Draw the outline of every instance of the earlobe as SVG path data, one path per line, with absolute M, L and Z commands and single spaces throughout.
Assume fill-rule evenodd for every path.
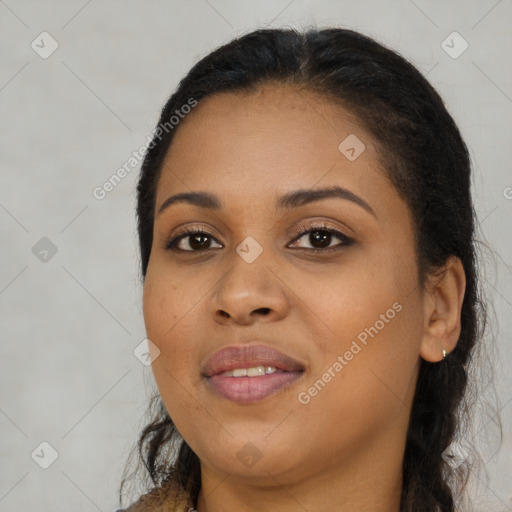
M 447 261 L 443 268 L 429 276 L 425 286 L 423 306 L 424 310 L 424 330 L 420 348 L 420 356 L 425 360 L 431 362 L 437 362 L 441 361 L 454 350 L 459 338 L 461 330 L 461 313 L 466 284 L 465 272 L 461 260 L 452 255 Z

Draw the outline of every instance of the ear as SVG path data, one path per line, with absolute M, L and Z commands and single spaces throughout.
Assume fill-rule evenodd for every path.
M 458 341 L 461 330 L 461 312 L 466 286 L 466 276 L 461 260 L 455 256 L 451 256 L 440 270 L 429 276 L 425 287 L 423 305 L 424 330 L 420 348 L 420 355 L 425 361 L 436 362 L 443 360 L 443 349 L 448 354 L 452 352 Z

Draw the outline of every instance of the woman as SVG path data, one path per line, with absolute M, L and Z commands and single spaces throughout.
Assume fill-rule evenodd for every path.
M 257 30 L 216 49 L 193 67 L 164 107 L 142 167 L 138 189 L 138 225 L 143 281 L 143 312 L 159 394 L 153 401 L 155 417 L 142 433 L 138 447 L 154 488 L 126 510 L 132 511 L 318 511 L 427 512 L 456 510 L 459 492 L 464 487 L 467 461 L 450 459 L 450 447 L 460 425 L 467 378 L 465 366 L 481 336 L 482 323 L 474 241 L 475 216 L 470 189 L 470 162 L 466 145 L 438 93 L 408 61 L 368 37 L 344 28 L 301 31 L 286 29 Z

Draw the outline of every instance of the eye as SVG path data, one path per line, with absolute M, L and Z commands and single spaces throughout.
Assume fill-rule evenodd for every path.
M 294 234 L 299 235 L 293 240 L 297 240 L 304 237 L 306 234 L 310 234 L 308 241 L 313 247 L 311 250 L 316 253 L 335 251 L 354 244 L 354 240 L 338 230 L 331 228 L 324 224 L 320 225 L 315 225 L 311 224 L 308 228 L 304 227 L 299 227 Z M 338 238 L 342 242 L 330 247 L 333 238 Z
M 214 238 L 206 231 L 201 228 L 189 228 L 189 229 L 167 241 L 165 245 L 166 249 L 178 252 L 199 252 L 199 251 L 211 248 L 207 240 L 214 240 Z M 185 245 L 187 245 L 193 249 L 184 249 L 178 246 L 180 242 L 189 239 Z
M 313 246 L 312 248 L 302 247 L 316 253 L 323 253 L 341 249 L 354 244 L 354 240 L 338 230 L 331 228 L 324 224 L 320 225 L 314 225 L 312 224 L 307 227 L 301 227 L 296 230 L 294 241 L 304 237 L 306 234 L 310 234 L 309 241 Z M 213 240 L 217 243 L 214 237 L 209 233 L 201 228 L 190 228 L 164 243 L 164 247 L 168 250 L 176 252 L 201 252 L 212 248 L 211 241 Z M 330 247 L 333 237 L 340 240 L 342 242 Z M 186 243 L 179 247 L 182 241 L 186 241 Z

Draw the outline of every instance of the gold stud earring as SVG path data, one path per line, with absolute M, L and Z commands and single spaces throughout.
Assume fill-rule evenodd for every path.
M 445 359 L 447 354 L 446 350 L 444 349 L 442 350 L 443 358 L 444 359 Z

